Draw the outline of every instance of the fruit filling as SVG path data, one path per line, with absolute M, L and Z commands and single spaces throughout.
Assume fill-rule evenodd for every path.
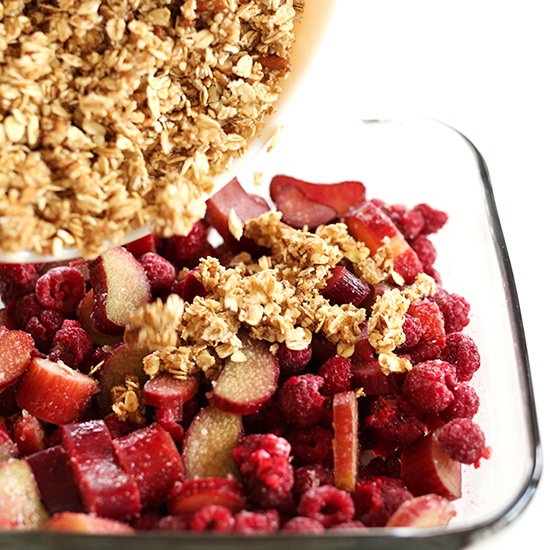
M 467 299 L 444 288 L 435 266 L 436 253 L 430 236 L 444 227 L 448 215 L 424 203 L 410 208 L 367 197 L 364 185 L 354 180 L 322 186 L 279 174 L 270 182 L 271 207 L 265 200 L 246 192 L 237 179 L 207 200 L 206 216 L 187 235 L 164 238 L 150 235 L 89 260 L 44 264 L 0 265 L 0 523 L 0 530 L 48 530 L 129 535 L 142 531 L 210 531 L 265 535 L 279 531 L 318 534 L 333 530 L 366 533 L 368 528 L 445 527 L 456 514 L 452 501 L 462 496 L 462 471 L 491 456 L 482 429 L 474 420 L 481 402 L 473 384 L 481 359 L 474 339 L 465 332 L 471 316 Z

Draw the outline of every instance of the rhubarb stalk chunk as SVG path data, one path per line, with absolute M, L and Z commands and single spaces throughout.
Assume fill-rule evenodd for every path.
M 359 426 L 357 398 L 354 391 L 346 391 L 336 394 L 333 398 L 333 417 L 334 437 L 333 442 L 334 464 L 334 476 L 335 486 L 340 489 L 349 492 L 354 492 L 357 478 L 358 458 L 359 445 L 358 442 L 358 432 Z

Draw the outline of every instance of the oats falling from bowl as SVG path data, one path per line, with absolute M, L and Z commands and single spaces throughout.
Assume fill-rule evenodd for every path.
M 0 251 L 7 252 L 26 250 L 59 256 L 65 247 L 79 247 L 87 258 L 103 252 L 105 240 L 120 244 L 127 232 L 147 224 L 163 237 L 188 233 L 193 223 L 205 214 L 204 195 L 213 189 L 212 177 L 228 168 L 233 158 L 241 156 L 274 108 L 283 81 L 291 69 L 290 61 L 295 27 L 302 17 L 304 0 L 186 0 L 180 3 L 166 0 L 59 0 L 41 1 L 5 0 L 0 6 Z

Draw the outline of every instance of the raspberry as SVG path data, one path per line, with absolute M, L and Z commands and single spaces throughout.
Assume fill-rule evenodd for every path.
M 246 510 L 242 510 L 234 516 L 235 521 L 234 532 L 246 534 L 257 534 L 261 533 L 266 534 L 273 533 L 279 530 L 280 523 L 279 513 L 275 510 L 269 510 L 265 512 L 255 512 Z
M 227 507 L 218 505 L 206 505 L 192 517 L 189 523 L 189 531 L 205 531 L 228 532 L 233 531 L 235 520 L 232 513 Z
M 43 308 L 38 304 L 35 293 L 30 293 L 18 299 L 15 303 L 13 313 L 13 319 L 17 327 L 23 330 L 31 317 L 39 316 Z
M 451 421 L 444 426 L 438 429 L 434 434 L 440 444 L 443 451 L 449 455 L 452 459 L 465 464 L 473 464 L 479 461 L 483 456 L 486 447 L 485 442 L 485 436 L 480 427 L 469 418 L 460 418 Z
M 409 349 L 417 345 L 421 338 L 422 332 L 422 326 L 420 320 L 405 312 L 404 317 L 404 322 L 402 326 L 402 329 L 405 335 L 405 342 L 396 348 L 396 352 L 401 352 Z
M 331 527 L 330 530 L 333 531 L 347 531 L 362 530 L 366 530 L 366 527 L 364 523 L 358 520 L 352 520 L 350 521 L 341 523 Z
M 290 422 L 300 428 L 310 428 L 318 423 L 322 415 L 325 398 L 321 394 L 319 390 L 324 383 L 324 379 L 320 376 L 309 374 L 294 376 L 287 380 L 279 391 L 278 398 L 278 402 L 282 411 Z
M 408 242 L 417 237 L 423 229 L 425 223 L 424 218 L 420 212 L 413 210 L 408 210 L 394 220 L 398 228 Z
M 60 312 L 66 315 L 73 312 L 86 292 L 86 285 L 84 277 L 78 269 L 71 267 L 62 266 L 53 268 L 38 278 L 36 285 L 36 294 L 38 303 L 45 309 L 52 309 Z
M 191 268 L 195 266 L 207 243 L 207 230 L 203 223 L 199 221 L 193 225 L 191 230 L 187 236 L 174 236 L 170 237 L 165 241 L 164 250 L 164 257 L 173 264 L 178 270 L 187 267 Z
M 352 520 L 355 514 L 355 508 L 353 500 L 350 494 L 331 485 L 325 485 L 318 487 L 313 487 L 303 494 L 298 505 L 298 515 L 317 520 L 326 528 L 345 522 Z
M 436 259 L 437 254 L 434 246 L 430 240 L 424 235 L 420 235 L 410 242 L 411 246 L 416 253 L 422 264 L 424 268 L 428 267 L 433 265 Z
M 458 380 L 462 382 L 471 380 L 474 374 L 480 368 L 480 355 L 476 344 L 472 338 L 462 332 L 455 332 L 448 335 L 446 341 L 446 349 L 445 360 L 455 366 Z
M 145 252 L 139 259 L 139 261 L 146 273 L 150 283 L 151 288 L 151 292 L 155 293 L 169 286 L 175 281 L 177 273 L 173 264 L 161 256 L 153 252 Z
M 68 320 L 64 320 L 61 329 L 55 334 L 49 356 L 49 360 L 56 361 L 60 360 L 68 366 L 77 369 L 85 357 L 93 351 L 93 341 L 86 331 L 81 327 L 78 321 Z
M 319 426 L 315 426 L 311 429 L 295 429 L 288 433 L 287 438 L 292 447 L 293 463 L 296 467 L 310 464 L 319 464 L 325 466 L 331 466 L 333 456 L 332 449 L 332 433 L 328 430 Z
M 272 433 L 276 435 L 281 435 L 285 432 L 288 425 L 287 419 L 281 410 L 277 400 L 272 398 L 257 412 L 252 414 L 246 415 L 242 417 L 244 427 L 247 434 L 258 433 Z
M 462 297 L 457 294 L 453 293 L 452 294 L 440 289 L 433 298 L 433 300 L 439 307 L 445 319 L 445 330 L 447 334 L 460 331 L 469 324 L 469 318 L 470 304 Z
M 305 369 L 312 357 L 312 348 L 310 344 L 306 349 L 300 350 L 290 350 L 285 343 L 279 345 L 276 355 L 279 365 L 282 379 L 286 379 L 299 374 Z
M 313 533 L 318 534 L 323 533 L 325 530 L 324 526 L 318 521 L 314 519 L 300 516 L 295 516 L 288 521 L 283 527 L 282 531 L 295 532 Z
M 308 465 L 296 468 L 294 472 L 294 485 L 292 491 L 298 502 L 303 494 L 313 487 L 318 487 L 324 485 L 334 485 L 334 477 L 332 471 L 318 464 L 314 465 Z
M 451 403 L 454 398 L 451 388 L 456 384 L 454 367 L 448 363 L 438 360 L 416 364 L 407 374 L 402 390 L 404 395 L 415 405 L 420 409 L 426 412 L 441 412 Z
M 422 339 L 414 346 L 406 351 L 410 356 L 413 365 L 420 363 L 441 359 L 444 352 L 444 347 L 438 342 L 430 342 Z
M 409 403 L 401 396 L 387 396 L 383 395 L 376 398 L 371 405 L 371 414 L 366 417 L 365 423 L 366 427 L 376 430 L 381 438 L 398 446 L 412 443 L 424 434 L 423 427 L 424 425 L 421 419 L 422 413 L 415 407 Z
M 52 339 L 48 335 L 46 329 L 42 324 L 37 316 L 32 316 L 28 321 L 24 328 L 27 333 L 31 335 L 35 343 L 36 348 L 43 353 L 47 353 L 51 347 Z
M 243 485 L 251 502 L 259 508 L 264 509 L 276 508 L 284 509 L 290 506 L 292 499 L 291 490 L 294 482 L 292 466 L 290 464 L 290 457 L 291 447 L 286 439 L 270 434 L 251 434 L 243 438 L 235 447 L 232 453 L 232 457 L 240 471 Z
M 332 397 L 337 393 L 343 392 L 351 389 L 351 377 L 352 375 L 350 359 L 338 356 L 334 356 L 323 363 L 317 374 L 325 380 L 320 390 L 321 394 Z
M 167 531 L 184 531 L 189 529 L 188 519 L 182 516 L 175 516 L 169 515 L 163 517 L 158 520 L 154 526 L 154 530 Z
M 475 390 L 468 384 L 464 382 L 460 383 L 452 390 L 454 398 L 450 405 L 440 413 L 441 419 L 446 422 L 459 418 L 473 418 L 477 413 L 479 408 L 480 400 Z
M 10 301 L 15 300 L 34 291 L 35 285 L 38 278 L 38 273 L 34 264 L 0 264 L 0 298 L 6 306 Z
M 414 497 L 406 488 L 400 479 L 382 476 L 376 477 L 371 480 L 360 480 L 356 485 L 356 489 L 354 497 L 357 515 L 366 526 L 371 527 L 383 527 L 391 516 L 403 502 Z
M 424 224 L 420 234 L 426 235 L 431 234 L 436 232 L 444 226 L 448 219 L 448 216 L 445 212 L 437 210 L 427 204 L 423 203 L 416 206 L 412 209 L 413 212 L 417 212 L 421 214 L 424 220 Z

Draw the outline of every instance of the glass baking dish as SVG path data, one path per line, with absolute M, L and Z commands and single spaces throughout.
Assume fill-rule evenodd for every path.
M 240 182 L 254 193 L 269 197 L 268 186 L 273 175 L 286 174 L 312 182 L 331 183 L 347 180 L 359 180 L 366 184 L 368 197 L 413 206 L 423 201 L 450 214 L 448 224 L 432 238 L 438 252 L 435 268 L 440 272 L 445 290 L 465 296 L 471 304 L 471 321 L 466 330 L 479 345 L 482 363 L 472 382 L 483 402 L 476 419 L 485 432 L 493 456 L 478 468 L 463 467 L 463 498 L 454 503 L 458 513 L 447 528 L 416 530 L 408 528 L 372 529 L 360 535 L 351 531 L 312 536 L 303 535 L 250 536 L 147 532 L 128 537 L 96 536 L 34 532 L 24 533 L 0 532 L 0 549 L 43 550 L 56 548 L 150 550 L 222 548 L 226 550 L 292 548 L 323 550 L 352 549 L 460 549 L 491 534 L 513 521 L 529 503 L 541 474 L 541 450 L 527 353 L 520 310 L 512 272 L 496 208 L 488 171 L 482 156 L 467 138 L 450 127 L 429 119 L 412 117 L 395 120 L 329 120 L 305 115 L 286 125 L 277 143 L 262 152 L 239 175 Z M 253 182 L 258 172 L 262 174 L 262 185 L 258 187 Z

